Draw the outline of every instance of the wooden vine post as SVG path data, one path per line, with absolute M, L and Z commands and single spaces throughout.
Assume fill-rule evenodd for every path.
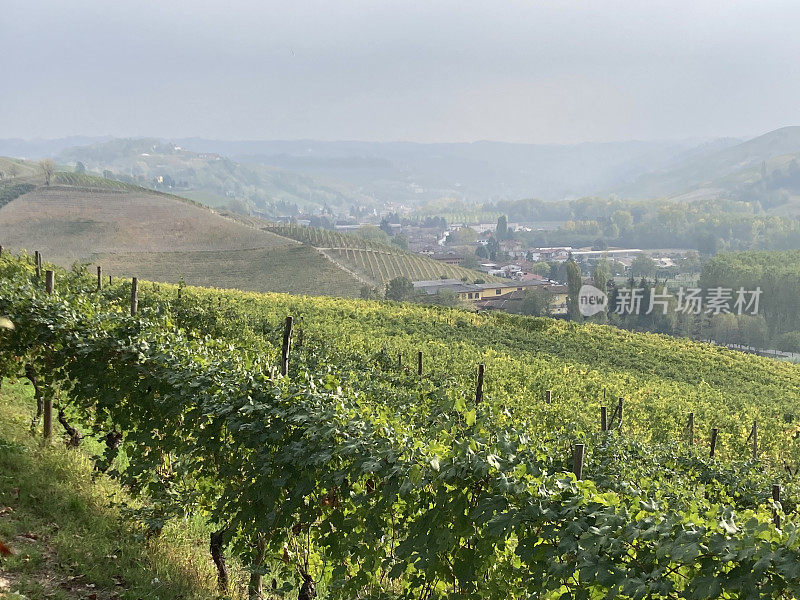
M 573 448 L 573 472 L 575 475 L 577 480 L 582 480 L 582 473 L 584 458 L 585 449 L 585 445 L 576 443 Z
M 423 352 L 419 350 L 418 355 L 418 365 L 417 374 L 420 376 L 424 375 L 423 374 Z
M 43 416 L 43 437 L 48 441 L 52 439 L 53 431 L 53 403 L 52 390 L 47 390 L 44 395 Z M 50 270 L 46 270 L 45 288 L 47 294 L 52 294 L 54 291 L 54 271 Z
M 478 372 L 475 401 L 477 407 L 482 401 L 483 399 L 483 388 L 485 369 L 485 364 L 482 363 L 478 365 Z
M 138 311 L 138 279 L 134 276 L 131 281 L 131 293 L 130 308 L 130 312 L 132 316 L 136 315 Z
M 607 432 L 608 428 L 607 415 L 607 406 L 601 406 L 600 411 L 600 424 L 601 432 Z
M 715 452 L 718 434 L 718 428 L 712 428 L 711 434 L 710 447 L 710 455 L 709 453 L 710 458 L 715 458 Z
M 37 279 L 41 279 L 41 256 L 39 251 L 35 251 L 34 257 L 35 269 L 35 275 Z
M 758 455 L 758 434 L 757 421 L 753 420 L 753 426 L 751 431 L 752 441 L 752 459 L 757 461 Z
M 398 353 L 398 358 L 397 356 L 398 362 L 398 368 L 402 369 L 402 353 Z
M 251 572 L 248 584 L 248 600 L 261 600 L 263 597 L 263 589 L 262 574 L 258 568 L 263 565 L 266 555 L 266 547 L 267 539 L 266 534 L 258 533 L 256 541 L 256 554 L 252 566 L 257 568 Z
M 690 412 L 688 416 L 688 422 L 687 426 L 689 438 L 689 445 L 694 445 L 694 413 Z
M 285 320 L 284 334 L 283 337 L 281 361 L 281 366 L 280 370 L 282 376 L 286 376 L 288 373 L 290 352 L 291 348 L 293 324 L 293 316 L 287 316 Z
M 617 428 L 621 429 L 622 422 L 623 416 L 623 399 L 621 396 L 618 400 L 618 404 L 613 412 L 610 421 L 612 425 L 616 419 L 617 422 Z
M 773 484 L 772 489 L 772 498 L 775 503 L 780 503 L 781 485 L 777 484 Z M 773 511 L 773 521 L 776 527 L 780 528 L 780 516 L 776 507 Z
M 224 537 L 228 530 L 227 526 L 215 531 L 210 534 L 210 550 L 212 558 L 217 570 L 217 581 L 219 590 L 224 593 L 228 591 L 229 579 L 229 575 L 224 553 Z
M 97 291 L 100 291 L 102 288 L 102 270 L 101 266 L 97 266 Z
M 545 403 L 547 404 L 551 404 L 552 398 L 552 391 L 548 389 L 548 390 L 545 391 Z

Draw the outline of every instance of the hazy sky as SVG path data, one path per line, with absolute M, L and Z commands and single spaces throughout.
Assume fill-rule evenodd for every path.
M 468 141 L 483 139 L 541 143 L 747 135 L 800 123 L 800 2 L 670 0 L 517 2 L 498 0 L 358 1 L 354 0 L 296 1 L 114 0 L 3 0 L 0 21 L 0 138 L 96 135 L 183 137 L 194 136 L 230 139 L 322 139 Z

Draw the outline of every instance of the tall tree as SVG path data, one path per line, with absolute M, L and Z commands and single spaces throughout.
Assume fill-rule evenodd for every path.
M 603 258 L 596 263 L 593 272 L 593 278 L 594 286 L 605 293 L 608 293 L 608 280 L 610 276 L 610 271 L 607 259 Z M 603 323 L 607 322 L 607 315 L 608 305 L 607 303 L 605 310 L 598 313 L 593 320 Z
M 593 271 L 593 279 L 595 287 L 607 293 L 607 285 L 610 274 L 610 267 L 606 258 L 602 258 L 596 264 Z
M 644 254 L 640 254 L 631 262 L 630 273 L 632 277 L 655 277 L 657 266 L 655 260 Z
M 487 248 L 489 252 L 489 256 L 491 260 L 496 260 L 500 251 L 499 241 L 495 238 L 497 237 L 493 237 L 488 240 Z
M 520 311 L 523 315 L 535 316 L 540 317 L 551 315 L 552 303 L 552 293 L 542 287 L 535 287 L 535 288 L 527 290 L 521 304 Z
M 390 280 L 386 289 L 385 298 L 389 300 L 402 301 L 408 300 L 412 298 L 414 294 L 414 290 L 413 283 L 407 278 L 402 276 Z
M 571 320 L 581 322 L 583 318 L 580 312 L 579 305 L 579 294 L 582 283 L 581 271 L 580 268 L 574 260 L 570 259 L 566 264 L 567 282 L 568 293 L 567 302 L 568 315 Z
M 55 166 L 53 160 L 48 158 L 46 159 L 40 160 L 38 164 L 43 174 L 45 181 L 45 185 L 49 186 L 51 182 L 51 179 L 55 169 Z
M 508 223 L 506 215 L 501 215 L 498 219 L 497 223 L 496 232 L 496 236 L 499 242 L 508 238 Z

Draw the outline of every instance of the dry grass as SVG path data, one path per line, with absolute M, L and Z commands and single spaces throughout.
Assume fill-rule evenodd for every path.
M 76 260 L 90 260 L 98 253 L 121 252 L 175 252 L 220 251 L 283 247 L 297 243 L 268 232 L 256 230 L 233 222 L 203 208 L 170 196 L 142 191 L 89 190 L 59 185 L 42 187 L 13 201 L 0 209 L 0 244 L 12 250 L 40 250 L 47 260 L 66 267 Z

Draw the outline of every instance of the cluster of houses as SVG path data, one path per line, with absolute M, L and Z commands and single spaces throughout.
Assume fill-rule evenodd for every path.
M 512 310 L 520 305 L 525 296 L 527 290 L 538 287 L 545 289 L 551 294 L 551 311 L 553 315 L 567 314 L 567 290 L 566 286 L 554 283 L 540 277 L 535 281 L 525 282 L 517 281 L 506 283 L 470 283 L 455 279 L 446 279 L 417 281 L 413 282 L 415 292 L 421 294 L 434 295 L 444 292 L 455 294 L 460 300 L 473 302 L 477 309 Z
M 552 300 L 551 313 L 556 316 L 567 314 L 567 287 L 530 270 L 535 262 L 564 262 L 572 257 L 587 273 L 598 260 L 605 258 L 615 261 L 627 268 L 644 251 L 634 248 L 621 248 L 601 250 L 578 249 L 567 246 L 534 248 L 519 252 L 513 262 L 500 263 L 490 262 L 481 263 L 479 269 L 488 275 L 509 281 L 501 283 L 470 283 L 454 279 L 445 279 L 413 282 L 416 293 L 432 295 L 445 291 L 454 294 L 461 300 L 472 302 L 478 309 L 492 309 L 518 312 L 527 292 L 532 289 L 544 289 L 550 292 Z M 457 265 L 463 260 L 464 256 L 453 252 L 431 253 L 430 258 L 449 264 Z M 669 267 L 674 265 L 673 259 L 666 257 L 655 257 L 657 266 Z M 514 256 L 513 252 L 508 252 L 509 256 Z

